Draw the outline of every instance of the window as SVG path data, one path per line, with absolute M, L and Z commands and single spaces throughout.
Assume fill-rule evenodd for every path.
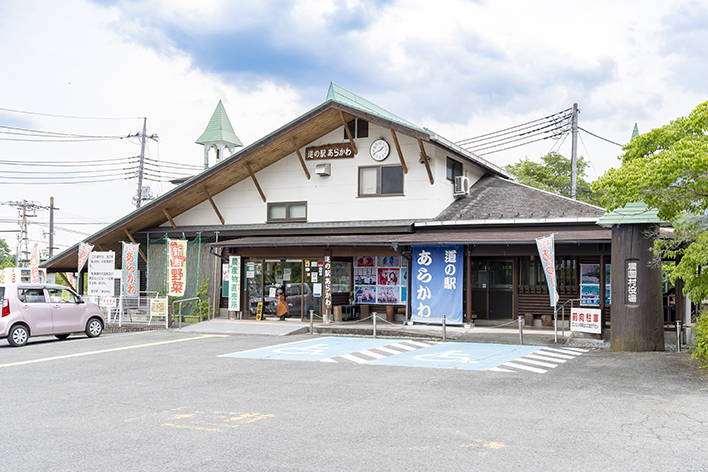
M 348 122 L 348 127 L 353 138 L 364 138 L 368 137 L 368 131 L 369 123 L 366 121 L 358 118 Z M 344 131 L 344 139 L 349 139 L 345 129 Z
M 359 167 L 359 196 L 374 196 L 403 195 L 403 170 L 402 166 L 374 166 L 370 167 Z
M 53 303 L 79 303 L 80 299 L 72 292 L 67 289 L 47 288 L 50 300 Z
M 268 211 L 268 221 L 307 221 L 307 202 L 286 202 L 284 203 L 269 203 L 267 213 Z
M 529 257 L 521 257 L 520 285 L 544 285 L 547 283 L 541 262 L 538 256 Z M 572 286 L 577 285 L 577 258 L 572 256 L 556 257 L 555 265 L 557 286 Z
M 462 163 L 451 158 L 447 156 L 447 172 L 446 176 L 447 180 L 454 181 L 456 177 L 463 175 L 463 168 Z
M 26 303 L 45 303 L 45 299 L 44 292 L 42 288 L 34 289 L 27 289 L 20 288 L 18 291 L 18 298 L 21 302 Z

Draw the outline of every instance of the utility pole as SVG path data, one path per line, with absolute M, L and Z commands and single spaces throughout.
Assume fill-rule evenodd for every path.
M 572 131 L 571 129 L 572 137 L 571 164 L 571 193 L 570 197 L 573 199 L 577 199 L 577 144 L 578 122 L 578 116 L 579 112 L 577 103 L 573 103 L 572 126 Z
M 155 133 L 150 136 L 146 136 L 146 124 L 147 118 L 144 117 L 142 133 L 141 134 L 141 150 L 139 168 L 138 183 L 137 194 L 133 199 L 137 209 L 141 207 L 143 200 L 151 198 L 152 197 L 146 197 L 143 193 L 143 182 L 145 166 L 145 153 L 146 141 L 148 138 L 157 141 L 158 137 Z
M 50 199 L 50 204 L 49 208 L 50 212 L 49 221 L 49 243 L 48 256 L 50 259 L 53 257 L 54 245 L 54 210 L 58 208 L 54 208 L 54 198 L 53 195 Z
M 30 256 L 28 231 L 29 223 L 29 218 L 36 217 L 36 210 L 47 210 L 51 207 L 41 206 L 39 203 L 25 200 L 21 201 L 7 202 L 2 202 L 2 204 L 14 207 L 18 209 L 18 224 L 20 228 L 17 251 L 16 262 L 17 267 L 28 267 Z
M 145 116 L 143 124 L 143 127 L 141 137 L 141 149 L 139 169 L 138 185 L 137 192 L 136 209 L 141 207 L 143 195 L 142 190 L 144 167 L 144 160 L 146 140 L 146 122 L 147 118 Z

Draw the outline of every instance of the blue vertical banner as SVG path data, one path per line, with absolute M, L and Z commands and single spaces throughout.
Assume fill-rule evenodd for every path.
M 462 245 L 447 245 L 443 246 L 413 246 L 412 250 L 411 293 L 411 321 L 420 323 L 433 324 L 442 324 L 442 316 L 446 316 L 446 324 L 462 324 L 463 316 L 463 262 L 464 254 Z
M 550 299 L 550 306 L 556 307 L 559 299 L 556 284 L 555 262 L 554 239 L 554 233 L 549 236 L 536 239 L 537 247 L 541 261 L 543 270 L 545 274 L 547 282 Z

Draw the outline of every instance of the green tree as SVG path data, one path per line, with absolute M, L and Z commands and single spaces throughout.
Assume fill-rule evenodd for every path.
M 0 239 L 0 269 L 8 267 L 15 267 L 16 261 L 16 256 L 12 252 L 8 245 L 4 239 Z
M 571 160 L 556 152 L 551 152 L 541 157 L 541 162 L 536 162 L 525 158 L 515 164 L 508 165 L 504 168 L 515 177 L 517 182 L 567 197 L 571 197 L 571 170 L 572 164 Z M 598 198 L 591 193 L 591 184 L 584 179 L 586 175 L 585 170 L 589 164 L 581 155 L 576 162 L 577 178 L 577 199 L 595 205 L 599 204 Z
M 664 126 L 633 138 L 624 148 L 621 167 L 611 169 L 595 182 L 593 189 L 605 191 L 602 201 L 610 211 L 632 202 L 643 201 L 647 206 L 658 209 L 658 216 L 674 225 L 674 238 L 669 240 L 656 240 L 655 253 L 666 258 L 681 258 L 669 274 L 669 278 L 673 283 L 679 278 L 684 279 L 686 291 L 695 303 L 708 297 L 708 217 L 708 137 L 708 101 L 696 107 L 688 117 L 681 117 Z

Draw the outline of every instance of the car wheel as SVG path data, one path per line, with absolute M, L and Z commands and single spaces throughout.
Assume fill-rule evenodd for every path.
M 93 318 L 88 321 L 85 332 L 87 336 L 91 338 L 100 336 L 102 332 L 103 328 L 103 324 L 98 318 Z
M 60 340 L 64 340 L 68 338 L 69 336 L 69 334 L 58 334 L 54 336 Z
M 26 326 L 22 325 L 13 326 L 8 334 L 8 341 L 11 346 L 17 347 L 22 346 L 26 344 L 30 336 L 29 330 Z

